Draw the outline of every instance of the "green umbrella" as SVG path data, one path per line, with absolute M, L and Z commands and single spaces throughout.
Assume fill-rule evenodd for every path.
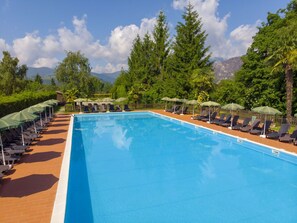
M 297 113 L 296 114 L 295 112 L 294 117 L 297 117 Z
M 210 122 L 210 107 L 218 107 L 221 105 L 219 103 L 211 101 L 206 101 L 208 102 L 204 102 L 199 105 L 203 107 L 205 106 L 209 107 L 209 124 Z
M 21 125 L 21 123 L 10 119 L 5 119 L 1 118 L 0 121 L 0 142 L 1 150 L 2 154 L 3 164 L 6 165 L 5 162 L 4 148 L 2 140 L 1 131 L 12 128 L 16 128 L 20 126 L 18 125 Z
M 22 125 L 23 123 L 33 121 L 34 123 L 34 128 L 36 133 L 36 129 L 34 119 L 35 121 L 38 117 L 37 115 L 29 113 L 24 111 L 19 111 L 21 112 L 16 112 L 5 116 L 1 119 L 8 120 L 13 120 L 22 124 L 19 126 L 21 126 L 22 141 L 23 145 L 25 145 L 23 131 L 23 127 Z
M 128 99 L 124 97 L 121 97 L 117 99 L 114 101 L 119 103 L 120 102 L 126 101 Z
M 113 102 L 114 100 L 114 99 L 107 97 L 108 98 L 104 98 L 103 97 L 102 102 L 107 102 L 108 103 L 109 102 Z
M 40 108 L 36 107 L 31 107 L 33 106 L 27 108 L 22 110 L 23 111 L 25 111 L 32 114 L 40 113 L 44 111 L 44 108 L 38 107 Z
M 194 116 L 194 111 L 195 105 L 199 104 L 197 100 L 189 100 L 185 103 L 188 104 L 193 105 L 193 114 Z
M 235 111 L 244 109 L 244 107 L 238 104 L 234 103 L 229 103 L 231 104 L 227 104 L 221 107 L 222 109 L 226 110 L 230 110 L 231 115 L 233 116 L 233 112 L 231 111 Z M 231 124 L 230 128 L 232 129 L 233 119 L 232 117 Z
M 254 108 L 251 110 L 257 113 L 263 114 L 265 115 L 264 128 L 264 135 L 261 136 L 264 137 L 265 137 L 266 127 L 266 115 L 278 115 L 283 114 L 278 110 L 268 106 L 261 106 L 259 107 Z
M 51 106 L 47 105 L 49 104 L 40 103 L 32 106 L 30 106 L 34 108 L 38 108 L 42 109 L 40 108 L 44 109 L 45 114 L 45 118 L 47 122 L 47 117 L 46 108 Z M 42 127 L 43 124 L 42 117 L 40 115 L 40 121 Z

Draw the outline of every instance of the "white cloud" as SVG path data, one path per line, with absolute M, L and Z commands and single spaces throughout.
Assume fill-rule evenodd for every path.
M 223 16 L 224 17 L 219 17 L 218 12 L 219 0 L 173 0 L 173 8 L 179 10 L 183 10 L 190 2 L 198 12 L 203 24 L 203 27 L 208 35 L 206 44 L 211 46 L 212 57 L 219 57 L 228 58 L 245 54 L 247 49 L 252 42 L 252 37 L 256 34 L 257 30 L 256 26 L 259 24 L 259 21 L 252 25 L 242 25 L 233 30 L 229 35 L 227 34 L 228 24 L 228 19 L 231 15 L 229 13 Z
M 35 67 L 53 67 L 60 61 L 56 58 L 38 58 L 34 63 L 32 66 Z
M 133 24 L 125 26 L 119 26 L 113 29 L 106 45 L 102 45 L 99 40 L 94 37 L 87 27 L 87 16 L 85 15 L 80 19 L 73 16 L 72 25 L 73 25 L 72 29 L 64 26 L 57 29 L 56 33 L 43 37 L 39 35 L 38 31 L 28 33 L 23 37 L 14 40 L 11 46 L 7 45 L 4 39 L 0 39 L 0 50 L 9 50 L 13 56 L 19 57 L 20 63 L 35 67 L 55 67 L 59 61 L 65 57 L 65 51 L 80 51 L 89 59 L 91 64 L 94 68 L 93 71 L 98 72 L 114 72 L 127 67 L 127 60 L 134 40 L 138 34 L 142 37 L 147 33 L 151 33 L 154 27 L 156 20 L 156 18 L 147 19 L 147 18 L 142 19 L 139 26 Z
M 0 52 L 6 51 L 10 51 L 10 46 L 8 45 L 4 39 L 0 39 Z M 1 57 L 3 56 L 1 52 L 0 58 L 3 58 Z

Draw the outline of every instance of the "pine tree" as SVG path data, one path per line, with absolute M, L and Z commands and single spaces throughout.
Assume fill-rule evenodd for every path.
M 188 92 L 192 91 L 190 82 L 192 74 L 194 70 L 199 69 L 211 68 L 211 63 L 209 60 L 210 58 L 209 47 L 205 47 L 205 43 L 207 36 L 205 32 L 202 28 L 202 23 L 197 12 L 193 8 L 193 7 L 190 3 L 186 8 L 183 15 L 184 23 L 179 22 L 176 28 L 176 32 L 177 32 L 173 48 L 174 53 L 172 58 L 171 65 L 173 69 L 172 73 L 178 84 L 177 88 L 183 88 L 181 97 L 188 97 Z
M 170 49 L 169 29 L 166 21 L 166 17 L 163 11 L 161 11 L 158 16 L 157 21 L 157 23 L 154 28 L 153 35 L 154 46 L 153 49 L 153 59 L 155 76 L 160 76 L 160 79 L 163 81 L 166 70 L 166 62 Z

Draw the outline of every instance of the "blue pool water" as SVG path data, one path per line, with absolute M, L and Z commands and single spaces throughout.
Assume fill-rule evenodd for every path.
M 274 156 L 270 149 L 205 129 L 150 113 L 122 113 L 118 114 L 86 115 L 75 117 L 74 124 L 65 222 L 136 223 L 215 222 L 297 222 L 297 171 L 296 158 L 282 153 L 279 158 Z

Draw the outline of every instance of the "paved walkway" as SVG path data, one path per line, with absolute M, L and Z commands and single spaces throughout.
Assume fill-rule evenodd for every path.
M 231 130 L 225 127 L 214 125 L 216 124 L 210 124 L 202 121 L 194 120 L 191 119 L 191 115 L 180 115 L 174 114 L 167 112 L 162 111 L 164 110 L 153 110 L 154 112 L 186 121 L 199 125 L 215 130 L 224 132 L 233 135 L 251 140 L 255 142 L 262 143 L 262 144 L 286 150 L 290 152 L 297 153 L 297 147 L 292 144 L 280 142 L 277 140 L 273 140 L 259 137 L 259 136 L 234 130 Z
M 10 223 L 27 222 L 25 223 L 36 222 L 50 222 L 60 171 L 70 117 L 67 115 L 58 115 L 43 134 L 39 141 L 30 147 L 31 151 L 23 156 L 20 163 L 15 165 L 10 174 L 5 177 L 0 186 L 0 222 Z
M 50 222 L 58 182 L 65 144 L 70 117 L 66 115 L 58 115 L 46 131 L 42 134 L 43 136 L 36 144 L 31 147 L 32 151 L 28 153 L 22 158 L 20 163 L 15 166 L 10 175 L 6 176 L 0 187 L 0 222 L 11 223 L 26 222 Z M 184 115 L 184 116 L 173 114 L 159 110 L 154 110 L 154 112 L 190 122 L 216 130 L 224 132 L 271 146 L 287 150 L 291 152 L 297 153 L 297 147 L 290 144 L 282 143 L 275 140 L 264 139 L 247 133 L 243 133 L 239 131 L 230 130 L 227 128 L 190 119 L 190 115 Z

